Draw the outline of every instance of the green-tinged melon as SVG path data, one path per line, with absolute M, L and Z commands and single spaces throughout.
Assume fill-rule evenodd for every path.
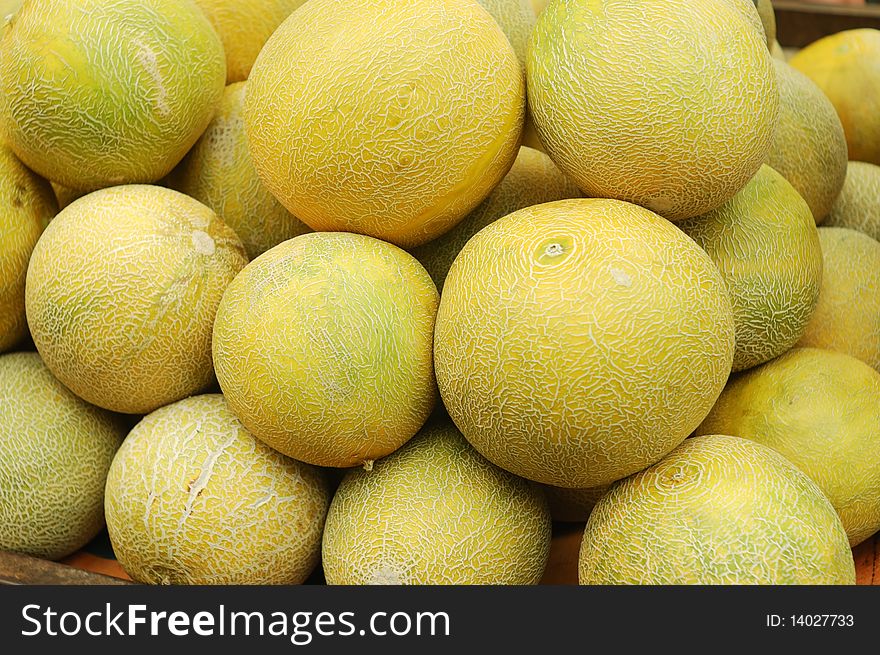
M 848 164 L 845 182 L 842 190 L 834 204 L 825 223 L 826 227 L 840 227 L 853 229 L 864 233 L 880 242 L 880 166 L 864 162 L 850 161 Z
M 569 522 L 586 522 L 595 505 L 610 489 L 611 485 L 601 485 L 596 487 L 582 488 L 568 488 L 549 485 L 542 485 L 549 504 L 551 515 L 554 521 Z
M 77 199 L 88 193 L 87 191 L 78 190 L 69 188 L 55 182 L 51 182 L 51 186 L 53 190 L 57 204 L 60 209 L 64 208 L 72 202 Z
M 777 33 L 777 29 L 775 13 L 771 0 L 753 0 L 762 24 L 764 32 L 767 38 L 767 42 L 770 47 L 776 41 Z

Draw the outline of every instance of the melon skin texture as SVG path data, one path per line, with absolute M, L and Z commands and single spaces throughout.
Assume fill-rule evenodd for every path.
M 210 394 L 187 398 L 150 413 L 129 433 L 111 465 L 106 485 L 106 513 L 108 530 L 118 562 L 135 581 L 151 584 L 299 584 L 305 581 L 319 562 L 321 536 L 330 499 L 327 482 L 318 468 L 287 458 L 255 439 L 231 412 L 222 395 Z
M 822 253 L 812 213 L 804 200 L 784 177 L 765 164 L 750 182 L 727 203 L 703 216 L 679 223 L 679 227 L 709 254 L 724 278 L 730 294 L 736 330 L 736 347 L 732 369 L 738 371 L 769 361 L 793 347 L 803 335 L 818 299 L 822 278 Z
M 880 375 L 866 364 L 845 354 L 811 348 L 796 348 L 773 361 L 732 378 L 709 415 L 696 431 L 697 435 L 727 432 L 764 444 L 779 452 L 813 480 L 830 500 L 840 516 L 851 546 L 856 546 L 880 529 Z
M 114 454 L 124 437 L 124 429 L 117 417 L 78 398 L 53 377 L 36 353 L 9 353 L 0 357 L 0 528 L 0 551 L 7 550 L 53 560 L 63 558 L 88 543 L 104 526 L 103 504 L 105 479 Z
M 721 205 L 747 183 L 767 157 L 778 112 L 778 95 L 769 52 L 764 38 L 736 7 L 713 0 L 690 2 L 657 0 L 635 3 L 628 0 L 552 2 L 539 17 L 529 43 L 527 60 L 528 104 L 542 145 L 554 161 L 590 197 L 616 198 L 642 205 L 674 221 L 700 215 Z
M 582 488 L 568 488 L 549 485 L 541 485 L 547 498 L 553 520 L 563 522 L 584 522 L 588 520 L 590 514 L 598 501 L 608 492 L 612 485 L 601 485 L 596 487 Z
M 32 251 L 45 227 L 57 211 L 57 205 L 50 185 L 23 165 L 6 147 L 0 146 L 0 352 L 10 349 L 21 341 L 28 332 L 25 310 L 25 282 L 28 263 Z
M 786 63 L 774 59 L 780 98 L 780 113 L 767 163 L 787 179 L 808 204 L 817 224 L 822 223 L 830 211 L 843 186 L 847 168 L 847 147 L 843 127 L 832 104 L 818 86 L 806 76 Z
M 328 584 L 501 584 L 518 585 L 537 584 L 543 574 L 549 554 L 552 524 L 547 503 L 539 487 L 498 468 L 479 455 L 449 422 L 429 424 L 403 448 L 376 463 L 372 471 L 352 470 L 343 480 L 332 501 L 323 538 L 323 567 Z
M 849 159 L 868 162 L 880 165 L 880 30 L 866 28 L 842 31 L 820 39 L 800 50 L 789 60 L 789 64 L 811 78 L 822 90 L 834 106 L 841 120 L 846 136 Z
M 117 412 L 142 414 L 200 391 L 213 382 L 211 339 L 213 319 L 225 287 L 247 262 L 240 239 L 208 207 L 176 191 L 150 185 L 124 185 L 94 192 L 75 201 L 56 216 L 35 247 L 27 273 L 26 310 L 33 341 L 50 370 L 77 395 L 94 404 Z
M 525 66 L 526 55 L 528 40 L 536 21 L 536 14 L 529 0 L 477 0 L 482 7 L 492 16 L 507 38 L 521 66 Z
M 295 215 L 315 230 L 356 232 L 376 237 L 406 248 L 417 246 L 447 231 L 477 206 L 507 173 L 517 155 L 525 111 L 524 73 L 509 42 L 492 17 L 473 0 L 309 0 L 278 28 L 259 55 L 251 73 L 245 107 L 246 128 L 254 163 L 267 188 Z
M 282 241 L 312 231 L 288 211 L 263 185 L 252 163 L 244 130 L 243 107 L 247 83 L 241 82 L 227 87 L 217 113 L 197 143 L 175 170 L 169 180 L 169 186 L 198 200 L 214 210 L 240 237 L 251 260 Z
M 547 155 L 537 150 L 523 146 L 519 152 L 513 166 L 501 182 L 483 202 L 451 230 L 431 241 L 410 251 L 424 266 L 441 292 L 449 269 L 457 255 L 471 237 L 487 225 L 508 214 L 523 208 L 551 201 L 580 197 L 581 192 L 555 165 Z
M 847 228 L 823 228 L 818 230 L 823 256 L 823 277 L 817 305 L 798 345 L 838 351 L 852 355 L 880 371 L 880 243 L 864 234 Z
M 56 202 L 60 210 L 64 208 L 75 200 L 87 194 L 89 192 L 69 188 L 54 182 L 51 182 L 50 184 L 55 195 Z
M 846 178 L 842 191 L 835 202 L 825 223 L 825 227 L 838 227 L 854 229 L 880 241 L 880 166 L 864 162 L 850 161 L 848 164 Z
M 581 584 L 855 584 L 855 566 L 844 529 L 831 504 L 816 485 L 785 458 L 772 449 L 744 439 L 720 435 L 706 435 L 686 441 L 657 464 L 615 486 L 595 507 L 586 526 L 579 557 L 579 580 Z
M 432 362 L 433 327 L 439 299 L 433 281 L 418 261 L 400 248 L 367 236 L 345 233 L 309 233 L 287 241 L 259 256 L 232 282 L 223 297 L 214 326 L 213 349 L 217 378 L 232 409 L 254 436 L 290 457 L 320 466 L 345 467 L 367 464 L 396 450 L 417 432 L 433 410 L 437 395 Z
M 768 46 L 771 46 L 776 41 L 777 31 L 775 12 L 772 4 L 772 0 L 754 0 L 755 5 L 763 27 L 764 32 L 766 35 Z
M 436 322 L 434 351 L 437 380 L 445 407 L 466 438 L 490 461 L 520 476 L 543 483 L 567 487 L 590 487 L 613 482 L 657 461 L 686 438 L 711 409 L 730 372 L 734 350 L 734 320 L 724 281 L 708 255 L 671 223 L 648 210 L 629 203 L 604 199 L 571 199 L 524 208 L 489 225 L 472 238 L 458 255 L 447 276 Z
M 0 45 L 0 104 L 10 146 L 28 167 L 50 180 L 75 189 L 92 190 L 118 184 L 155 182 L 167 174 L 189 150 L 209 122 L 221 97 L 225 78 L 224 52 L 219 38 L 204 15 L 191 3 L 177 0 L 50 0 L 26 3 L 3 30 Z

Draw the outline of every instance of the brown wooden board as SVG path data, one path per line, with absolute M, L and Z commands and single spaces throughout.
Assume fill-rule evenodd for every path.
M 0 551 L 0 584 L 70 585 L 109 585 L 130 584 L 125 580 L 93 571 L 15 553 Z
M 851 6 L 810 4 L 796 1 L 774 0 L 773 5 L 775 9 L 777 28 L 777 39 L 782 46 L 788 48 L 801 48 L 820 38 L 840 31 L 863 28 L 880 29 L 880 5 Z

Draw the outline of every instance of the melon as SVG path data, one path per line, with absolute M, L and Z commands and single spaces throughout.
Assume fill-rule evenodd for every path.
M 554 161 L 590 197 L 616 198 L 639 204 L 675 221 L 703 214 L 723 204 L 748 182 L 768 155 L 777 116 L 779 99 L 769 51 L 763 36 L 744 18 L 740 8 L 713 0 L 648 0 L 636 4 L 630 0 L 552 2 L 539 16 L 529 44 L 527 60 L 528 103 L 541 143 Z
M 730 294 L 736 330 L 736 347 L 732 370 L 739 371 L 769 361 L 793 347 L 803 335 L 817 302 L 822 281 L 822 251 L 812 213 L 804 200 L 784 177 L 765 164 L 750 182 L 728 202 L 706 215 L 679 223 L 679 227 L 705 249 L 722 273 Z
M 775 13 L 771 0 L 753 0 L 762 24 L 767 41 L 769 47 L 776 41 L 777 33 L 777 29 Z
M 855 584 L 855 565 L 840 519 L 820 488 L 783 456 L 762 444 L 730 436 L 709 435 L 687 440 L 658 463 L 615 486 L 595 507 L 585 529 L 580 551 L 578 576 L 581 584 Z
M 799 345 L 843 352 L 862 360 L 880 371 L 880 243 L 864 234 L 847 228 L 823 228 L 818 229 L 822 251 L 824 272 L 818 302 Z
M 483 202 L 451 230 L 435 239 L 410 251 L 425 267 L 441 292 L 449 268 L 459 252 L 469 239 L 487 225 L 507 214 L 532 205 L 581 196 L 578 187 L 562 174 L 547 155 L 531 148 L 522 146 L 512 168 L 501 182 Z
M 103 500 L 105 479 L 113 457 L 124 436 L 124 426 L 110 413 L 88 404 L 73 394 L 52 375 L 37 353 L 9 353 L 0 357 L 0 397 L 2 404 L 0 415 L 0 551 L 8 550 L 48 559 L 59 559 L 77 550 L 90 541 L 104 526 Z
M 822 38 L 800 50 L 788 61 L 791 65 L 811 78 L 822 90 L 834 105 L 844 128 L 850 159 L 869 162 L 880 165 L 880 30 L 865 28 L 842 31 Z
M 880 241 L 880 166 L 865 162 L 849 161 L 844 186 L 833 206 L 825 224 L 829 227 L 838 227 L 854 229 Z
M 650 211 L 630 203 L 607 199 L 573 199 L 541 204 L 511 213 L 481 230 L 463 247 L 447 275 L 436 321 L 434 353 L 437 379 L 444 405 L 460 430 L 479 452 L 495 464 L 527 479 L 563 487 L 590 487 L 609 483 L 653 464 L 685 439 L 710 410 L 730 373 L 734 351 L 734 320 L 724 280 L 708 255 L 674 225 Z
M 279 27 L 260 52 L 249 79 L 245 108 L 245 123 L 254 164 L 267 187 L 294 215 L 315 230 L 356 232 L 379 238 L 403 247 L 415 247 L 447 231 L 474 209 L 506 174 L 517 155 L 525 109 L 524 74 L 511 45 L 490 14 L 472 0 L 382 0 L 309 0 Z
M 788 58 L 785 51 L 778 41 L 774 40 L 770 46 L 770 52 L 772 57 L 777 60 L 784 62 L 786 62 Z
M 396 450 L 413 436 L 429 417 L 437 397 L 432 358 L 433 328 L 439 297 L 431 278 L 415 258 L 396 246 L 367 236 L 340 232 L 319 232 L 298 236 L 274 247 L 250 263 L 228 287 L 218 308 L 213 335 L 213 355 L 218 381 L 233 411 L 255 436 L 286 455 L 318 466 L 343 467 L 365 465 Z
M 850 355 L 811 348 L 797 348 L 768 363 L 732 378 L 709 415 L 697 430 L 697 434 L 710 434 L 722 431 L 761 443 L 779 452 L 816 482 L 837 510 L 852 546 L 862 542 L 880 529 L 880 373 Z
M 56 216 L 36 245 L 26 276 L 26 312 L 33 340 L 49 369 L 76 394 L 93 404 L 118 412 L 141 414 L 198 392 L 214 382 L 210 342 L 214 317 L 224 289 L 247 261 L 240 239 L 211 210 L 195 200 L 173 190 L 147 185 L 124 185 L 93 192 L 73 202 Z
M 208 124 L 221 97 L 225 79 L 224 47 L 205 16 L 191 3 L 178 0 L 47 0 L 26 2 L 4 28 L 0 42 L 0 115 L 5 123 L 10 146 L 28 167 L 47 179 L 75 189 L 91 190 L 118 184 L 155 182 L 168 173 L 183 157 Z
M 780 98 L 779 117 L 767 163 L 787 179 L 808 204 L 817 224 L 822 223 L 843 187 L 847 166 L 847 145 L 842 125 L 832 104 L 821 90 L 806 76 L 786 63 L 774 59 Z
M 60 209 L 64 208 L 72 202 L 77 199 L 88 193 L 87 191 L 78 190 L 69 188 L 54 182 L 50 182 L 51 186 L 53 190 L 57 204 Z
M 0 21 L 4 20 L 8 17 L 10 17 L 17 12 L 23 3 L 23 0 L 0 0 Z
M 22 340 L 28 332 L 25 311 L 25 281 L 29 258 L 43 230 L 57 211 L 57 205 L 50 185 L 28 169 L 5 146 L 0 146 L 0 352 L 10 349 Z
M 568 488 L 549 485 L 542 485 L 549 504 L 551 515 L 554 521 L 567 522 L 586 522 L 596 503 L 610 490 L 611 485 L 601 485 L 596 487 L 582 488 Z
M 533 9 L 535 14 L 539 15 L 547 5 L 550 0 L 530 0 Z
M 550 550 L 551 520 L 546 500 L 538 487 L 497 467 L 478 454 L 449 422 L 428 424 L 415 438 L 393 454 L 377 462 L 371 471 L 353 470 L 346 475 L 334 497 L 327 518 L 322 547 L 324 573 L 329 584 L 536 584 L 543 574 Z
M 525 66 L 525 59 L 528 40 L 536 20 L 536 14 L 529 0 L 477 0 L 482 7 L 491 15 L 508 39 L 521 66 Z
M 170 186 L 198 200 L 213 209 L 240 237 L 250 258 L 254 258 L 280 242 L 311 230 L 284 207 L 262 184 L 251 160 L 244 128 L 243 110 L 246 83 L 240 82 L 227 87 L 217 113 L 200 139 L 168 179 Z

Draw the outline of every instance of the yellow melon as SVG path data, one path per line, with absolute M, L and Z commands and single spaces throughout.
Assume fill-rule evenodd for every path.
M 520 210 L 485 227 L 465 245 L 448 272 L 437 318 L 434 345 L 437 380 L 446 409 L 466 438 L 490 461 L 518 475 L 543 483 L 569 487 L 589 487 L 609 483 L 652 464 L 680 443 L 703 419 L 722 389 L 730 371 L 734 350 L 734 320 L 724 280 L 707 254 L 670 222 L 638 205 L 607 199 L 574 199 L 547 203 Z
M 687 440 L 657 464 L 615 486 L 596 505 L 585 530 L 579 558 L 579 581 L 583 584 L 855 584 L 855 565 L 842 524 L 827 498 L 811 480 L 777 452 L 760 444 L 730 436 L 712 435 Z
M 586 522 L 595 505 L 610 489 L 611 485 L 601 485 L 596 487 L 582 488 L 568 488 L 549 485 L 542 485 L 549 504 L 551 515 L 554 521 L 569 522 Z
M 521 66 L 525 66 L 526 51 L 528 40 L 536 20 L 536 14 L 530 3 L 530 0 L 477 0 L 482 7 L 492 16 L 507 37 Z
M 323 232 L 302 235 L 278 245 L 257 258 L 229 285 L 216 315 L 213 340 L 214 362 L 219 383 L 233 411 L 256 437 L 288 456 L 320 466 L 345 467 L 367 464 L 397 449 L 417 432 L 432 411 L 436 398 L 432 359 L 432 339 L 438 296 L 434 283 L 415 258 L 393 245 L 363 235 Z
M 48 0 L 26 3 L 3 29 L 0 45 L 0 104 L 10 146 L 26 165 L 44 177 L 72 188 L 88 190 L 119 184 L 153 182 L 163 177 L 179 162 L 209 123 L 222 93 L 225 77 L 224 55 L 221 42 L 205 16 L 191 3 L 178 0 Z
M 26 276 L 26 313 L 34 342 L 50 370 L 77 395 L 99 406 L 119 412 L 144 413 L 202 390 L 213 381 L 211 350 L 212 322 L 225 287 L 247 262 L 240 239 L 211 210 L 195 200 L 170 189 L 145 185 L 123 185 L 91 193 L 73 202 L 56 216 L 36 245 Z
M 770 46 L 770 52 L 772 57 L 777 60 L 785 62 L 788 58 L 785 51 L 778 41 L 774 40 Z
M 58 207 L 62 209 L 75 200 L 87 194 L 89 192 L 70 188 L 51 181 L 51 186 L 55 195 Z
M 295 215 L 315 230 L 350 231 L 369 235 L 406 247 L 416 246 L 444 233 L 477 206 L 510 169 L 518 149 L 525 107 L 523 72 L 507 39 L 492 17 L 473 0 L 381 0 L 309 0 L 277 29 L 259 55 L 248 82 L 244 117 L 254 164 L 269 190 Z
M 547 5 L 550 0 L 530 0 L 533 9 L 535 14 L 539 15 Z
M 880 166 L 865 162 L 849 161 L 845 181 L 842 190 L 834 204 L 824 226 L 849 228 L 862 232 L 880 242 Z
M 778 95 L 769 52 L 763 38 L 734 5 L 712 1 L 647 0 L 636 4 L 630 0 L 576 0 L 550 3 L 539 17 L 529 44 L 527 68 L 529 106 L 541 143 L 557 165 L 591 197 L 617 198 L 640 204 L 672 220 L 681 220 L 713 210 L 735 194 L 758 170 L 769 150 L 778 109 Z
M 811 348 L 797 348 L 768 363 L 732 378 L 709 415 L 697 430 L 697 434 L 729 433 L 759 442 L 779 452 L 816 482 L 837 510 L 853 547 L 880 529 L 880 413 L 880 374 L 862 362 L 845 354 Z
M 538 487 L 495 466 L 478 454 L 449 422 L 430 424 L 399 451 L 377 462 L 371 471 L 355 470 L 348 473 L 334 496 L 327 519 L 322 548 L 324 571 L 328 584 L 536 584 L 542 576 L 549 555 L 551 523 L 547 502 Z
M 762 24 L 764 32 L 766 35 L 768 46 L 772 47 L 772 43 L 776 42 L 777 30 L 775 12 L 772 4 L 772 0 L 753 0 Z

